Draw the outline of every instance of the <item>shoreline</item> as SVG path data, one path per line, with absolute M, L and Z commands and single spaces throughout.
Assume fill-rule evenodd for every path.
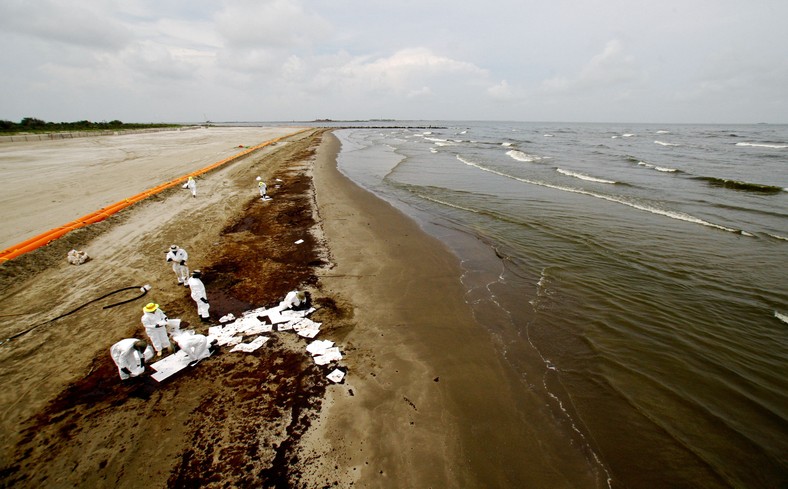
M 555 468 L 541 468 L 542 473 L 530 474 L 522 462 L 524 457 L 539 457 L 540 438 L 522 417 L 518 380 L 502 363 L 488 333 L 477 323 L 466 301 L 458 258 L 444 244 L 421 229 L 417 222 L 350 180 L 337 169 L 336 156 L 340 145 L 334 134 L 327 134 L 316 161 L 314 178 L 320 218 L 336 265 L 330 272 L 341 276 L 325 282 L 326 288 L 348 298 L 354 307 L 357 326 L 348 337 L 356 349 L 351 361 L 360 361 L 348 377 L 356 396 L 335 395 L 323 430 L 328 433 L 354 432 L 356 446 L 333 446 L 335 457 L 362 467 L 360 485 L 376 487 L 509 487 L 546 482 L 556 487 L 568 482 Z M 378 464 L 364 460 L 371 449 Z M 364 454 L 353 451 L 363 444 Z M 353 405 L 372 407 L 353 410 Z

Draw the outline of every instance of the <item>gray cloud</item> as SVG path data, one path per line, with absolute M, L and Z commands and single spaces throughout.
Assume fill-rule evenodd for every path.
M 725 0 L 644 2 L 616 0 L 558 0 L 551 2 L 496 0 L 490 3 L 336 0 L 329 2 L 289 0 L 152 1 L 44 0 L 32 8 L 28 1 L 0 1 L 0 40 L 5 48 L 0 54 L 0 118 L 17 120 L 28 115 L 49 120 L 112 119 L 139 121 L 256 120 L 377 117 L 599 121 L 714 122 L 786 122 L 788 66 L 783 50 L 788 41 L 782 21 L 788 13 L 788 2 L 761 0 L 747 4 Z

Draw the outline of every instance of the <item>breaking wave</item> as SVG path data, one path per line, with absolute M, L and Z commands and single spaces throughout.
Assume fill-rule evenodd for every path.
M 787 190 L 782 187 L 760 184 L 746 182 L 734 180 L 712 177 L 694 177 L 700 180 L 707 182 L 710 186 L 764 194 L 777 194 Z
M 623 205 L 639 210 L 674 219 L 706 226 L 725 231 L 752 237 L 754 235 L 748 232 L 712 223 L 685 213 L 661 209 L 654 206 L 628 200 L 619 196 L 607 195 L 576 188 L 553 184 L 546 182 L 526 179 L 505 173 L 482 165 L 469 160 L 459 155 L 455 155 L 457 159 L 468 166 L 474 167 L 480 170 L 525 183 L 588 196 Z
M 615 184 L 619 182 L 599 178 L 586 175 L 579 173 L 561 169 L 562 168 L 557 168 L 556 171 L 562 174 L 573 177 L 583 180 L 600 183 Z
M 644 167 L 658 171 L 662 172 L 666 172 L 673 173 L 673 172 L 680 173 L 681 171 L 677 169 L 666 167 L 662 167 L 650 164 L 642 161 L 638 161 L 637 164 Z
M 757 143 L 739 142 L 734 145 L 744 147 L 757 147 L 777 149 L 783 149 L 788 148 L 788 145 L 782 144 L 775 144 Z
M 781 312 L 775 311 L 774 314 L 774 316 L 783 322 L 788 324 L 788 315 L 780 313 Z
M 664 141 L 655 140 L 654 143 L 659 145 L 666 146 L 671 146 L 676 147 L 674 146 L 679 146 L 679 144 L 663 142 Z
M 533 155 L 528 154 L 518 150 L 511 150 L 506 152 L 507 155 L 513 159 L 524 162 L 530 162 L 541 161 L 543 158 L 539 156 Z

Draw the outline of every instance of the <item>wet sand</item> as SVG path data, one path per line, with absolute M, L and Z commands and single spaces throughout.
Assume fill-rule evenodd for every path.
M 475 322 L 465 301 L 457 258 L 399 211 L 348 181 L 336 169 L 337 140 L 321 130 L 307 132 L 204 176 L 197 199 L 176 188 L 0 267 L 0 336 L 5 338 L 31 324 L 40 324 L 114 288 L 151 282 L 155 289 L 143 300 L 107 310 L 91 307 L 39 327 L 0 348 L 2 370 L 0 472 L 4 485 L 35 487 L 58 481 L 73 487 L 214 487 L 260 485 L 267 487 L 315 487 L 329 485 L 367 487 L 510 487 L 542 481 L 556 488 L 567 485 L 553 468 L 541 474 L 524 474 L 519 462 L 540 447 L 526 427 L 511 388 L 517 382 L 500 364 L 486 332 Z M 348 372 L 344 384 L 332 385 L 303 352 L 304 343 L 295 335 L 280 334 L 255 354 L 222 353 L 161 386 L 147 378 L 121 384 L 107 352 L 111 344 L 124 337 L 144 335 L 138 321 L 142 304 L 153 299 L 173 317 L 180 317 L 202 331 L 192 302 L 163 261 L 163 253 L 173 241 L 189 249 L 191 267 L 204 269 L 213 322 L 222 314 L 275 303 L 294 286 L 309 290 L 318 309 L 313 318 L 324 323 L 319 338 L 334 340 L 346 356 L 339 365 Z M 65 254 L 72 246 L 86 250 L 94 259 L 78 268 L 65 263 Z M 264 203 L 254 196 L 254 176 L 267 179 L 273 200 Z M 282 180 L 281 190 L 270 189 L 275 177 Z M 306 240 L 301 247 L 292 245 L 298 237 Z

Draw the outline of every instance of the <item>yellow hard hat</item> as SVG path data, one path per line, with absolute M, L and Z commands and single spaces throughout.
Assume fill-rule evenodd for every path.
M 144 312 L 148 312 L 150 313 L 155 311 L 159 306 L 158 304 L 152 303 L 148 303 L 143 309 Z

